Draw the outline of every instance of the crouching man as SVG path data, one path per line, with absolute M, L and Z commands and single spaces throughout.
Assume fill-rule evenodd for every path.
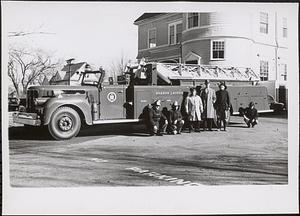
M 148 112 L 147 125 L 148 128 L 150 133 L 150 136 L 157 135 L 161 135 L 161 136 L 166 133 L 166 129 L 168 124 L 167 119 L 167 118 L 160 110 L 161 103 L 160 100 L 156 100 L 152 105 L 152 109 L 151 107 Z
M 243 114 L 244 120 L 248 127 L 252 126 L 253 128 L 257 123 L 258 125 L 258 115 L 257 110 L 254 105 L 254 102 L 250 102 L 249 107 L 246 108 L 243 112 Z
M 184 124 L 184 119 L 183 121 L 181 113 L 179 109 L 179 105 L 177 101 L 174 101 L 173 105 L 172 103 L 172 108 L 168 113 L 168 123 L 169 129 L 168 131 L 172 134 L 181 134 L 181 131 Z

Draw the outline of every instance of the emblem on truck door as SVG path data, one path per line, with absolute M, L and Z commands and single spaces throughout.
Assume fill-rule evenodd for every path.
M 115 93 L 116 92 L 110 92 L 107 94 L 107 98 L 109 102 L 113 103 L 115 100 L 116 102 L 117 96 Z

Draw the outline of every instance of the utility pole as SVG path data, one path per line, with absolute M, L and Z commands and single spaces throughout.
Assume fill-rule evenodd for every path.
M 182 42 L 181 40 L 179 46 L 180 44 L 180 58 L 179 63 L 183 63 L 183 59 L 182 48 Z
M 68 79 L 68 85 L 70 85 L 71 72 L 70 68 L 71 70 L 71 64 L 73 60 L 74 60 L 76 59 L 72 58 L 67 60 L 66 61 L 69 67 L 68 74 L 69 74 Z

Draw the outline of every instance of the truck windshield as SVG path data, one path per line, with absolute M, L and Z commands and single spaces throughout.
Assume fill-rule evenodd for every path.
M 102 78 L 102 73 L 99 71 L 94 71 L 92 72 L 85 72 L 83 76 L 82 83 L 84 85 L 93 85 L 98 86 L 101 78 Z

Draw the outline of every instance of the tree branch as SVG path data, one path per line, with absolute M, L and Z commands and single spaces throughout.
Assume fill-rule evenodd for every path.
M 30 35 L 39 34 L 49 34 L 53 35 L 57 33 L 45 32 L 41 31 L 37 32 L 25 32 L 21 31 L 19 32 L 10 32 L 8 33 L 8 37 L 17 37 Z
M 24 49 L 15 49 L 11 48 L 9 54 L 9 63 L 8 74 L 13 84 L 16 91 L 19 92 L 19 87 L 22 87 L 22 92 L 24 95 L 29 85 L 36 84 L 36 80 L 40 80 L 42 76 L 43 77 L 51 72 L 51 70 L 55 69 L 60 66 L 59 62 L 52 62 L 50 55 L 45 55 L 43 51 L 28 51 Z

